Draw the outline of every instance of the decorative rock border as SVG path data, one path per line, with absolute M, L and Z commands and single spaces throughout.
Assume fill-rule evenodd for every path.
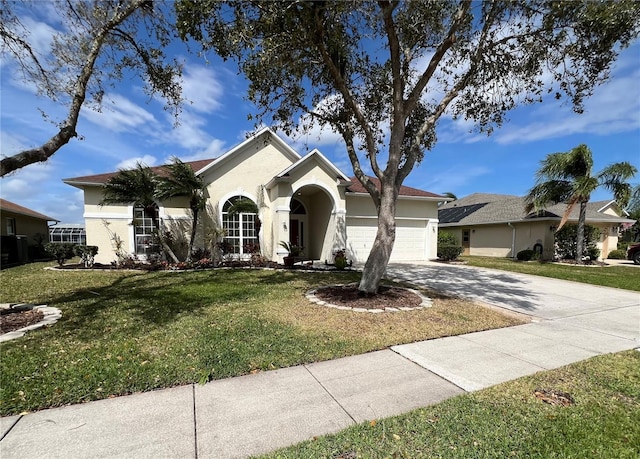
M 357 312 L 373 313 L 376 314 L 388 312 L 396 312 L 411 311 L 431 307 L 432 303 L 430 298 L 423 295 L 423 294 L 416 290 L 404 287 L 394 286 L 392 287 L 408 291 L 415 294 L 420 297 L 422 301 L 420 305 L 413 307 L 405 307 L 397 308 L 391 307 L 383 309 L 371 309 L 336 305 L 322 300 L 316 296 L 317 291 L 325 287 L 341 287 L 345 284 L 335 284 L 321 287 L 311 290 L 304 296 L 310 301 L 321 306 L 342 310 Z
M 16 339 L 23 336 L 26 332 L 49 325 L 51 325 L 58 321 L 62 316 L 61 311 L 57 308 L 44 305 L 17 304 L 13 303 L 11 304 L 1 304 L 0 308 L 5 309 L 17 309 L 26 310 L 37 309 L 43 313 L 43 318 L 40 322 L 0 335 L 0 342 Z

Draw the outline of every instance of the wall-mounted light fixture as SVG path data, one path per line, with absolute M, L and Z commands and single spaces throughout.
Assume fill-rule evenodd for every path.
M 287 230 L 287 223 L 285 222 L 283 222 L 283 229 L 286 230 Z
M 549 228 L 551 232 L 555 232 L 557 228 L 557 226 L 551 225 Z

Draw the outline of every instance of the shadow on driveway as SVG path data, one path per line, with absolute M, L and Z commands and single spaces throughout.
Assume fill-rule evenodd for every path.
M 510 273 L 459 266 L 433 263 L 428 265 L 416 264 L 389 264 L 387 271 L 387 277 L 394 280 L 402 280 L 418 286 L 432 289 L 442 293 L 471 299 L 525 313 L 534 314 L 539 307 L 540 295 L 535 292 L 531 282 Z

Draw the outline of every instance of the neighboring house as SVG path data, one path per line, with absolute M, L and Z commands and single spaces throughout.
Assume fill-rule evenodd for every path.
M 377 228 L 377 214 L 372 199 L 355 178 L 349 178 L 318 151 L 314 150 L 302 157 L 270 129 L 264 129 L 218 158 L 187 162 L 205 182 L 208 205 L 196 238 L 196 247 L 210 246 L 215 237 L 214 228 L 225 229 L 224 238 L 238 257 L 246 256 L 251 247 L 259 244 L 261 253 L 270 260 L 279 261 L 288 253 L 280 245 L 281 241 L 303 246 L 305 258 L 332 262 L 334 251 L 346 248 L 348 258 L 358 262 L 365 262 L 373 243 Z M 114 245 L 116 238 L 124 252 L 144 256 L 153 249 L 151 234 L 160 222 L 175 233 L 187 234 L 191 219 L 186 198 L 175 198 L 159 204 L 152 216 L 130 205 L 100 205 L 104 184 L 118 172 L 66 179 L 65 183 L 84 190 L 87 244 L 100 247 L 96 261 L 107 263 L 115 259 Z M 409 187 L 402 187 L 398 201 L 396 242 L 391 257 L 391 261 L 418 261 L 436 257 L 438 202 L 446 197 Z M 228 214 L 229 207 L 240 197 L 251 199 L 257 205 L 258 213 Z M 163 166 L 152 168 L 157 173 L 164 173 Z
M 86 234 L 84 226 L 79 224 L 59 224 L 50 228 L 49 235 L 49 242 L 66 243 L 72 243 L 86 245 Z
M 477 255 L 499 257 L 514 257 L 522 250 L 529 249 L 541 251 L 544 259 L 552 259 L 554 250 L 554 234 L 566 209 L 566 204 L 558 204 L 547 207 L 543 212 L 525 214 L 525 202 L 523 197 L 495 194 L 476 193 L 452 202 L 446 203 L 439 208 L 439 225 L 441 229 L 451 232 L 460 240 L 466 255 Z M 601 252 L 601 258 L 606 258 L 609 253 L 617 248 L 618 235 L 621 227 L 632 224 L 634 220 L 628 219 L 614 201 L 588 202 L 587 209 L 586 223 L 601 229 L 601 237 L 597 245 Z M 576 205 L 567 222 L 577 224 L 579 209 Z
M 1 224 L 0 228 L 1 240 L 0 249 L 2 256 L 2 264 L 9 264 L 29 261 L 29 257 L 28 246 L 32 246 L 40 243 L 44 243 L 48 241 L 49 228 L 48 222 L 59 222 L 57 220 L 37 212 L 4 199 L 0 199 L 0 216 Z

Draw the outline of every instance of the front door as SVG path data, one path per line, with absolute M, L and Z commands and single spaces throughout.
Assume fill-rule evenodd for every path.
M 291 244 L 303 247 L 304 245 L 304 223 L 299 219 L 290 219 L 289 232 L 289 240 Z
M 470 230 L 468 229 L 463 229 L 462 232 L 462 239 L 463 255 L 470 255 Z

